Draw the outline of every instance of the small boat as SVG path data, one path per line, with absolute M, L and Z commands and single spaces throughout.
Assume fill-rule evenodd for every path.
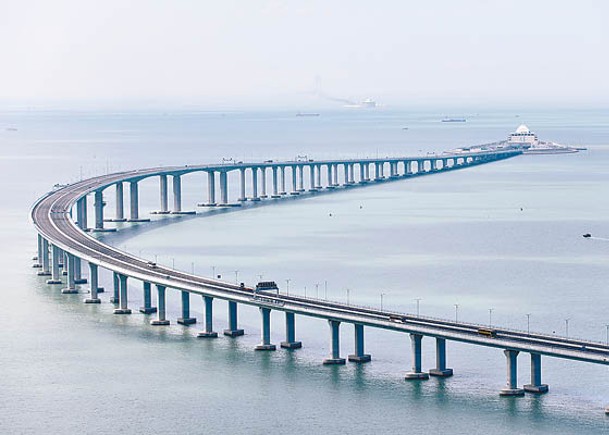
M 584 233 L 582 237 L 586 238 L 590 238 L 592 237 L 590 233 L 586 233 L 585 235 Z
M 441 122 L 450 123 L 465 123 L 467 119 L 463 118 L 445 118 L 441 120 Z
M 298 117 L 317 117 L 321 115 L 318 113 L 299 112 L 298 112 L 296 115 Z

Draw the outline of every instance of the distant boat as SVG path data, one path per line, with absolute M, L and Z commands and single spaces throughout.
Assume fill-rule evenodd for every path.
M 317 117 L 321 115 L 318 113 L 313 113 L 299 112 L 295 115 L 298 117 Z
M 587 233 L 582 236 L 585 238 L 590 238 L 592 237 L 590 233 Z
M 445 118 L 441 120 L 441 122 L 452 123 L 465 123 L 467 119 L 463 118 Z

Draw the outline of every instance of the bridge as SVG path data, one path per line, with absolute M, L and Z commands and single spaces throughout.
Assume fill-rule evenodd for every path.
M 446 341 L 454 341 L 501 349 L 506 356 L 507 384 L 499 393 L 505 396 L 523 396 L 524 392 L 545 393 L 549 387 L 542 383 L 541 357 L 546 356 L 609 365 L 609 346 L 604 343 L 433 318 L 291 295 L 275 292 L 257 292 L 254 288 L 199 276 L 167 268 L 105 244 L 94 237 L 90 233 L 117 230 L 107 226 L 107 222 L 147 222 L 139 213 L 138 183 L 145 178 L 159 177 L 160 214 L 194 213 L 182 210 L 181 176 L 195 172 L 206 172 L 208 177 L 208 197 L 201 207 L 236 207 L 250 201 L 279 201 L 283 198 L 372 184 L 461 169 L 518 156 L 520 151 L 502 151 L 375 159 L 268 161 L 256 163 L 228 162 L 212 165 L 160 167 L 128 171 L 99 176 L 56 188 L 39 199 L 32 207 L 30 217 L 38 233 L 38 253 L 35 258 L 39 276 L 49 276 L 47 284 L 64 286 L 61 293 L 74 294 L 79 292 L 77 285 L 88 283 L 82 276 L 81 261 L 87 261 L 89 290 L 85 303 L 100 303 L 98 274 L 100 267 L 113 272 L 113 294 L 109 301 L 116 304 L 115 314 L 129 314 L 127 280 L 141 280 L 144 304 L 138 311 L 147 315 L 157 314 L 150 324 L 159 326 L 171 324 L 166 315 L 166 290 L 172 289 L 181 293 L 181 316 L 176 322 L 187 325 L 197 322 L 190 314 L 190 296 L 197 295 L 204 299 L 204 329 L 197 335 L 205 339 L 219 336 L 213 326 L 213 303 L 215 298 L 228 301 L 228 324 L 223 334 L 234 338 L 245 333 L 238 326 L 238 303 L 258 307 L 261 315 L 261 341 L 255 350 L 270 351 L 277 349 L 270 339 L 270 312 L 274 310 L 285 312 L 285 340 L 279 345 L 287 349 L 299 349 L 303 344 L 296 339 L 295 315 L 326 319 L 330 327 L 330 352 L 323 364 L 345 364 L 347 360 L 340 355 L 339 330 L 343 322 L 354 326 L 354 351 L 347 359 L 353 363 L 371 362 L 371 356 L 365 353 L 364 327 L 375 327 L 409 334 L 412 347 L 412 369 L 404 375 L 407 380 L 426 379 L 430 376 L 449 377 L 454 371 L 446 365 Z M 517 384 L 517 356 L 522 352 L 530 354 L 531 382 L 521 388 Z M 427 372 L 422 369 L 422 340 L 425 336 L 435 340 L 435 367 Z M 104 218 L 104 192 L 112 187 L 116 196 L 114 217 Z M 229 199 L 228 176 L 232 171 L 239 175 L 240 194 L 236 201 Z M 89 228 L 86 204 L 90 195 L 94 198 L 94 225 Z M 129 185 L 129 217 L 124 214 L 124 183 Z M 172 177 L 173 209 L 168 208 L 168 177 Z M 154 284 L 157 294 L 157 306 L 153 308 L 151 293 Z M 287 175 L 291 176 L 291 191 L 286 190 Z M 267 193 L 269 177 L 273 190 Z M 216 182 L 219 178 L 219 199 Z

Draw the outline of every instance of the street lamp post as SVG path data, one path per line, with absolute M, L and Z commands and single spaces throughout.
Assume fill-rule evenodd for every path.
M 570 337 L 569 336 L 569 323 L 570 319 L 568 317 L 566 320 L 565 318 L 566 334 L 566 338 Z
M 455 308 L 455 323 L 458 323 L 458 312 L 459 304 L 454 304 Z
M 608 347 L 609 345 L 609 324 L 607 324 L 605 325 L 606 329 L 606 341 Z
M 380 310 L 383 311 L 383 298 L 385 295 L 385 293 L 380 293 Z
M 285 280 L 286 282 L 286 294 L 289 295 L 289 284 L 291 280 L 290 278 L 289 278 Z
M 239 270 L 236 270 L 234 271 L 235 275 L 235 284 L 238 284 L 238 278 Z
M 423 299 L 419 298 L 417 298 L 415 299 L 416 303 L 416 314 L 418 318 L 420 315 L 420 301 Z
M 489 310 L 489 327 L 492 327 L 492 313 L 494 310 L 495 309 L 491 308 Z
M 526 314 L 527 318 L 527 335 L 530 335 L 530 313 L 528 313 Z
M 316 298 L 319 299 L 319 283 L 317 283 L 315 284 L 316 292 Z
M 350 299 L 350 289 L 347 288 L 346 290 L 347 298 L 347 305 L 351 304 L 350 303 L 349 301 Z

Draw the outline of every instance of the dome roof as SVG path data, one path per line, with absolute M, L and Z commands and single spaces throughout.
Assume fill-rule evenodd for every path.
M 526 125 L 522 124 L 516 129 L 516 133 L 519 134 L 529 134 L 530 132 L 529 128 Z

